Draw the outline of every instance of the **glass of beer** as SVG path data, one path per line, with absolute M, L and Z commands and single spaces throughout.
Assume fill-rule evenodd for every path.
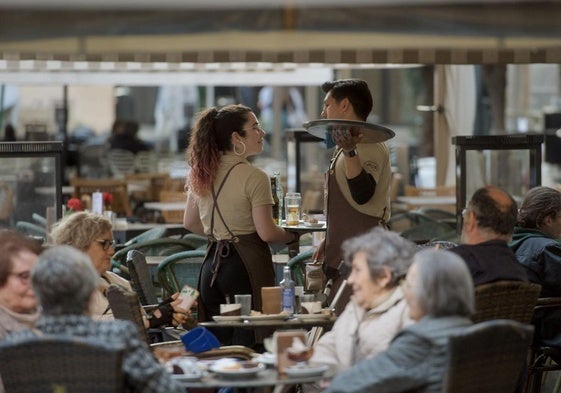
M 302 199 L 300 193 L 287 193 L 285 197 L 285 206 L 286 226 L 297 226 L 301 218 L 301 209 Z

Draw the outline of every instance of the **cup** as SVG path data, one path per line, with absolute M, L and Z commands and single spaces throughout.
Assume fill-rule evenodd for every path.
M 322 309 L 322 305 L 320 301 L 302 302 L 301 300 L 300 306 L 300 310 L 302 314 L 311 314 L 320 313 Z
M 281 310 L 282 291 L 280 286 L 273 287 L 261 287 L 262 303 L 262 310 L 263 314 L 280 314 Z
M 287 193 L 285 197 L 285 206 L 286 226 L 295 226 L 299 225 L 299 222 L 301 218 L 301 209 L 302 199 L 300 193 Z
M 251 311 L 251 307 L 252 295 L 250 294 L 236 294 L 235 297 L 235 303 L 237 303 L 241 305 L 241 315 L 250 315 Z
M 223 316 L 237 316 L 242 315 L 241 311 L 241 307 L 242 307 L 240 303 L 234 303 L 230 304 L 220 304 L 220 315 Z
M 115 226 L 116 214 L 114 211 L 109 210 L 105 210 L 104 212 L 103 210 L 103 216 L 109 220 L 111 223 L 113 228 Z
M 194 353 L 198 353 L 203 352 L 220 347 L 220 343 L 216 337 L 207 329 L 204 327 L 198 326 L 186 333 L 181 336 L 181 340 L 185 346 L 186 350 Z
M 316 297 L 315 294 L 304 294 L 302 295 L 301 296 L 301 302 L 312 302 L 316 301 Z

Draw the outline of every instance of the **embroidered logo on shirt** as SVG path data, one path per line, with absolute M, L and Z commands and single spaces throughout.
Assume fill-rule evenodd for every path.
M 379 169 L 378 164 L 372 161 L 367 161 L 363 163 L 364 166 L 366 171 L 369 172 L 378 172 Z

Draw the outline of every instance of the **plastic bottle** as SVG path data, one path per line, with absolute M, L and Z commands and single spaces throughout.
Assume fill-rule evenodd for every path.
M 276 179 L 276 186 L 277 184 L 276 191 L 277 197 L 279 201 L 278 210 L 279 208 L 279 225 L 283 218 L 284 206 L 284 193 L 281 179 L 280 172 L 274 172 L 273 175 Z
M 282 292 L 282 311 L 290 314 L 294 314 L 295 306 L 295 284 L 291 277 L 290 267 L 284 265 L 283 270 L 283 279 L 280 283 L 281 288 Z

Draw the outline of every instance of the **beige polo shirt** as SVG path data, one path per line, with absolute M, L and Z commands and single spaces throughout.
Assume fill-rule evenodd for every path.
M 253 220 L 252 213 L 252 208 L 267 205 L 274 205 L 269 177 L 266 173 L 252 165 L 246 160 L 232 153 L 222 155 L 219 169 L 214 184 L 215 190 L 217 190 L 229 169 L 238 162 L 243 162 L 233 169 L 218 196 L 218 204 L 224 220 L 234 235 L 253 234 L 256 230 Z M 213 203 L 212 194 L 201 198 L 195 197 L 198 207 L 205 234 L 209 235 L 211 222 Z M 214 227 L 214 237 L 219 240 L 231 238 L 223 222 L 215 210 Z

